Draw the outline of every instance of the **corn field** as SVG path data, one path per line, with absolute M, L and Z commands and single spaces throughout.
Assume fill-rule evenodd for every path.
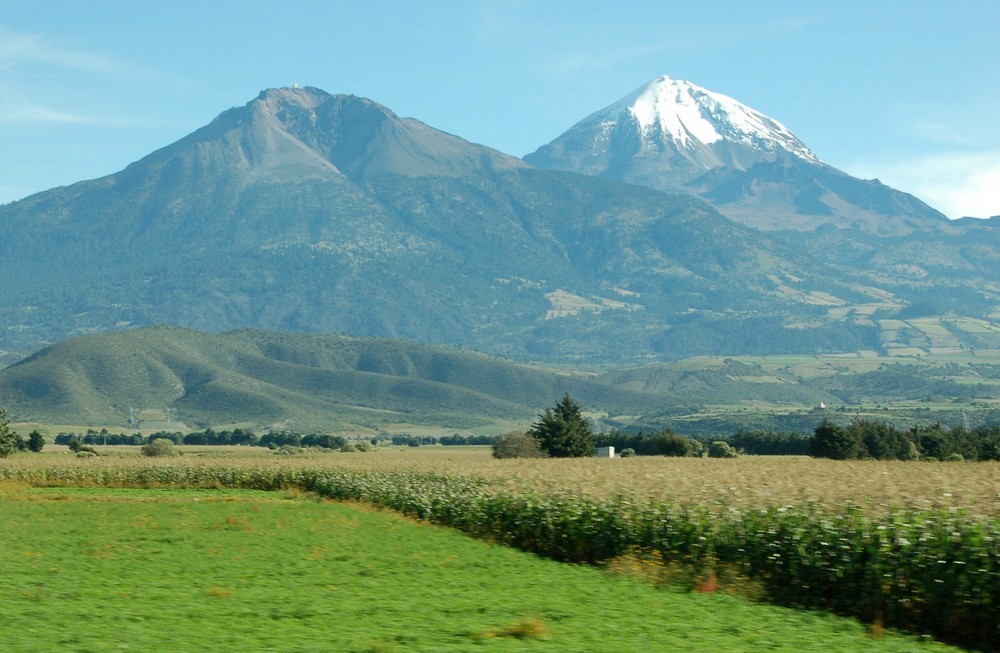
M 270 490 L 295 488 L 335 500 L 359 501 L 560 560 L 604 564 L 626 556 L 639 556 L 671 565 L 681 565 L 707 578 L 723 567 L 762 587 L 768 600 L 787 605 L 825 609 L 882 624 L 927 633 L 955 643 L 989 649 L 1000 647 L 1000 519 L 994 506 L 977 504 L 977 509 L 908 501 L 901 507 L 880 503 L 875 510 L 857 503 L 836 505 L 806 497 L 779 497 L 785 501 L 740 501 L 732 489 L 697 500 L 660 493 L 575 491 L 572 467 L 545 460 L 546 481 L 513 477 L 511 465 L 494 465 L 495 474 L 453 473 L 429 464 L 371 466 L 359 457 L 344 465 L 323 464 L 309 459 L 270 464 L 221 460 L 177 463 L 106 459 L 40 463 L 17 457 L 0 464 L 0 479 L 42 485 L 89 485 L 123 487 L 219 487 Z M 998 467 L 939 463 L 939 469 L 985 473 L 988 480 Z M 562 486 L 553 482 L 555 468 L 564 470 Z M 584 461 L 584 472 L 599 461 Z

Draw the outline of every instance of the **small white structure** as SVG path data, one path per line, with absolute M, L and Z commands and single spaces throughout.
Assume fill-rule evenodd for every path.
M 615 458 L 615 449 L 612 445 L 607 447 L 600 447 L 596 449 L 595 456 L 599 458 Z

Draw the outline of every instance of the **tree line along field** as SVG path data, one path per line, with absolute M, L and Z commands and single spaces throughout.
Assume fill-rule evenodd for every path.
M 438 444 L 449 446 L 492 444 L 495 457 L 589 456 L 595 447 L 612 447 L 623 455 L 734 457 L 741 454 L 758 455 L 811 455 L 822 458 L 849 459 L 952 461 L 1000 460 L 1000 426 L 957 427 L 947 428 L 940 424 L 918 425 L 901 429 L 885 421 L 854 418 L 845 427 L 825 417 L 809 437 L 796 432 L 756 429 L 741 429 L 728 436 L 718 435 L 705 439 L 683 436 L 670 429 L 632 432 L 612 430 L 595 434 L 575 403 L 575 410 L 561 415 L 548 410 L 528 432 L 510 431 L 501 436 L 455 434 L 438 436 L 404 434 L 357 437 L 318 433 L 303 434 L 289 431 L 267 431 L 262 436 L 247 428 L 217 431 L 210 429 L 189 432 L 113 433 L 88 429 L 84 435 L 62 432 L 55 436 L 55 445 L 68 445 L 73 452 L 94 445 L 145 445 L 159 439 L 185 445 L 242 445 L 281 449 L 284 454 L 298 452 L 303 448 L 346 451 L 388 444 L 415 447 Z M 9 433 L 0 437 L 4 444 L 0 456 L 9 454 L 15 448 L 40 452 L 47 440 L 36 427 L 27 436 Z M 538 441 L 534 451 L 514 445 L 525 440 L 519 434 Z M 568 436 L 574 445 L 561 441 Z
M 82 460 L 55 451 L 0 460 L 0 477 L 49 486 L 293 488 L 336 499 L 364 502 L 557 559 L 611 566 L 630 559 L 644 569 L 659 569 L 655 578 L 697 587 L 708 582 L 750 588 L 768 601 L 845 613 L 881 625 L 902 627 L 970 646 L 997 647 L 1000 598 L 1000 464 L 819 460 L 801 457 L 679 458 L 492 460 L 487 448 L 423 447 L 348 454 L 335 453 L 282 456 L 243 447 L 217 448 L 201 453 L 199 446 L 168 462 L 152 461 L 116 446 L 114 455 Z

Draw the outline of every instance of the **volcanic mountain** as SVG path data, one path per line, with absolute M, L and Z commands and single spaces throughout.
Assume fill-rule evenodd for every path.
M 910 251 L 927 252 L 927 244 L 899 241 L 916 249 L 850 250 L 837 262 L 819 263 L 807 249 L 731 221 L 701 199 L 572 173 L 537 169 L 514 157 L 400 116 L 371 100 L 308 88 L 268 89 L 244 106 L 227 110 L 208 125 L 107 177 L 58 188 L 0 207 L 0 350 L 26 352 L 73 335 L 163 323 L 212 332 L 246 328 L 400 338 L 424 343 L 458 345 L 498 355 L 568 365 L 630 364 L 707 354 L 855 351 L 883 347 L 873 310 L 893 312 L 915 302 L 984 316 L 997 306 L 995 231 L 959 227 L 951 241 L 934 232 L 935 257 L 911 263 Z M 773 140 L 756 139 L 764 158 L 755 162 L 718 140 L 698 155 L 748 166 L 797 163 L 826 170 L 790 136 L 772 125 Z M 690 146 L 708 133 L 688 120 L 684 132 Z M 973 347 L 980 335 L 966 335 L 959 341 Z M 710 174 L 739 169 L 716 166 Z
M 618 101 L 586 117 L 562 135 L 524 159 L 542 168 L 574 171 L 675 192 L 695 193 L 733 219 L 762 229 L 814 229 L 822 225 L 857 226 L 875 233 L 899 233 L 901 224 L 886 217 L 905 217 L 906 230 L 932 228 L 947 218 L 911 196 L 873 181 L 858 180 L 824 163 L 783 124 L 727 96 L 703 88 L 689 82 L 661 76 Z

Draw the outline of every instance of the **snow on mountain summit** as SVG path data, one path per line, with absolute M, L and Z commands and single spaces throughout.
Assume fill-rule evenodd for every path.
M 783 161 L 823 166 L 823 162 L 783 124 L 725 95 L 713 92 L 686 81 L 676 80 L 664 75 L 649 82 L 622 99 L 588 116 L 551 142 L 524 158 L 532 165 L 608 177 L 676 192 L 690 192 L 690 185 L 708 173 L 747 171 L 756 164 Z
M 620 100 L 584 118 L 555 139 L 523 158 L 533 166 L 601 177 L 675 193 L 696 194 L 728 217 L 761 229 L 782 230 L 792 229 L 811 230 L 822 224 L 861 226 L 873 233 L 894 233 L 900 229 L 897 217 L 904 216 L 915 225 L 935 225 L 946 218 L 917 199 L 873 181 L 858 180 L 822 162 L 816 155 L 783 124 L 725 95 L 707 90 L 692 83 L 660 76 Z
M 627 116 L 631 116 L 639 127 L 644 146 L 651 146 L 665 138 L 682 147 L 693 148 L 699 143 L 709 145 L 721 141 L 735 142 L 748 148 L 766 152 L 786 151 L 810 162 L 820 163 L 819 159 L 783 124 L 725 95 L 713 92 L 686 81 L 675 80 L 665 75 L 650 82 L 626 97 L 592 116 L 587 121 L 599 119 L 607 129 Z

